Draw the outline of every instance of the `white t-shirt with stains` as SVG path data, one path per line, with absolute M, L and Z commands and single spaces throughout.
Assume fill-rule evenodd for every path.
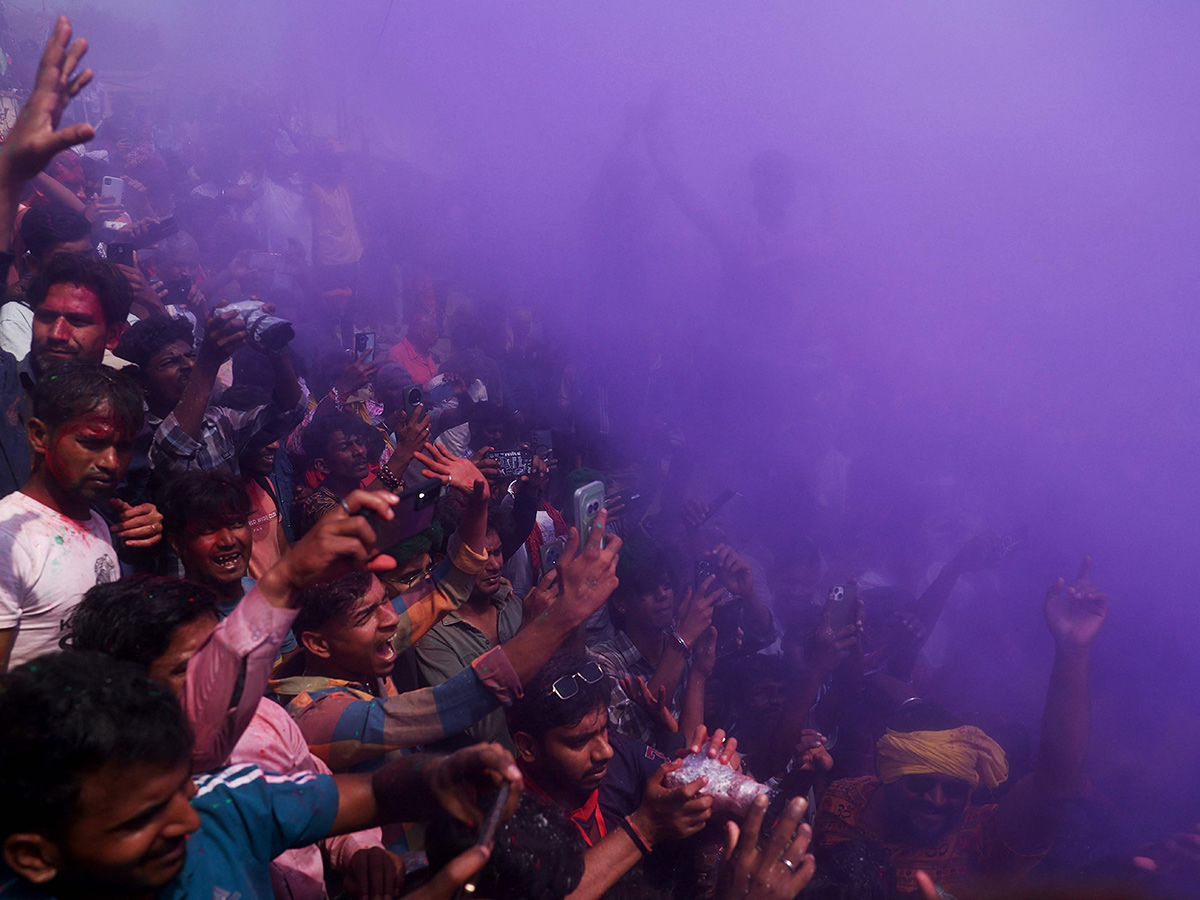
M 33 658 L 58 650 L 63 624 L 88 589 L 97 584 L 113 581 L 119 577 L 118 561 L 107 524 L 95 511 L 88 522 L 71 519 L 18 491 L 0 499 L 0 629 L 17 629 L 8 665 L 10 670 Z

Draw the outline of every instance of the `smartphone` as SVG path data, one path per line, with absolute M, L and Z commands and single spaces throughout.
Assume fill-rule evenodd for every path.
M 595 481 L 578 488 L 573 494 L 573 507 L 575 522 L 580 534 L 580 553 L 586 544 L 591 529 L 599 513 L 605 506 L 605 489 L 602 481 Z
M 190 278 L 182 277 L 164 282 L 166 293 L 163 299 L 163 304 L 172 304 L 178 307 L 186 306 L 190 291 L 193 284 Z
M 533 445 L 535 453 L 540 456 L 544 457 L 548 454 L 553 452 L 553 443 L 552 432 L 547 429 L 533 431 Z
M 552 569 L 556 567 L 566 543 L 566 537 L 560 537 L 542 544 L 539 550 L 540 570 L 543 576 Z
M 143 234 L 134 245 L 136 249 L 142 249 L 156 244 L 165 239 L 178 233 L 179 227 L 173 216 L 147 226 Z
M 742 495 L 732 490 L 725 490 L 718 495 L 709 505 L 707 514 L 699 524 L 707 523 L 711 519 L 726 505 L 733 499 Z
M 102 184 L 101 197 L 114 199 L 119 206 L 123 203 L 124 180 L 118 176 L 104 176 L 102 179 Z
M 113 264 L 131 267 L 135 266 L 134 254 L 135 250 L 134 246 L 130 243 L 121 242 L 108 244 L 106 250 L 106 259 Z
M 394 517 L 390 522 L 370 511 L 361 513 L 368 521 L 376 534 L 376 546 L 382 553 L 429 527 L 432 523 L 436 509 L 436 504 L 442 493 L 443 485 L 440 479 L 431 478 L 403 491 L 397 504 L 393 507 Z
M 729 655 L 738 651 L 738 633 L 741 627 L 742 613 L 742 597 L 733 597 L 719 604 L 713 609 L 712 625 L 717 631 L 717 653 L 718 657 Z
M 856 621 L 857 603 L 857 586 L 853 581 L 845 584 L 832 587 L 827 598 L 826 609 L 829 614 L 829 623 L 831 628 L 835 633 Z
M 695 570 L 695 579 L 694 583 L 695 589 L 698 592 L 705 581 L 719 574 L 719 568 L 714 560 L 708 557 L 704 557 L 696 561 Z
M 365 351 L 368 355 L 366 357 L 365 362 L 369 364 L 374 362 L 375 344 L 376 337 L 374 332 L 363 332 L 355 334 L 355 356 L 361 356 Z
M 421 384 L 411 384 L 406 386 L 402 389 L 403 403 L 403 409 L 406 416 L 407 420 L 411 420 L 417 406 L 423 402 L 424 396 L 423 390 Z
M 497 462 L 502 476 L 507 477 L 517 477 L 531 474 L 533 453 L 526 450 L 508 450 L 504 451 L 494 450 L 487 457 Z
M 246 263 L 248 267 L 262 271 L 278 271 L 283 269 L 286 263 L 283 254 L 279 253 L 261 252 L 256 252 L 249 254 Z

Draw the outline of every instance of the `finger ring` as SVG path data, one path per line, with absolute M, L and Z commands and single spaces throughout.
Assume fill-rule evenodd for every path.
M 794 863 L 787 859 L 782 856 L 779 860 L 788 870 L 794 874 L 798 871 L 798 866 Z
M 348 505 L 345 499 L 339 499 L 338 502 L 341 507 L 346 513 L 348 516 L 352 516 L 353 514 Z

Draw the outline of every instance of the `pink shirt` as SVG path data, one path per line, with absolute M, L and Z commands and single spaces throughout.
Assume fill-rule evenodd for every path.
M 298 612 L 294 609 L 278 609 L 269 603 L 256 586 L 242 598 L 229 616 L 220 622 L 210 637 L 189 660 L 182 706 L 194 733 L 193 768 L 196 775 L 226 765 L 235 746 L 253 718 L 267 687 L 273 664 Z M 243 685 L 241 693 L 234 697 L 240 677 Z
M 438 367 L 436 362 L 430 354 L 422 354 L 405 338 L 390 349 L 388 359 L 403 366 L 413 378 L 414 382 L 424 385 L 436 376 Z

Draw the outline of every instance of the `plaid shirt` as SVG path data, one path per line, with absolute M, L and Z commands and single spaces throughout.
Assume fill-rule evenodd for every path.
M 613 689 L 609 706 L 609 725 L 620 733 L 637 739 L 652 746 L 656 743 L 656 728 L 649 716 L 622 688 L 619 682 L 620 677 L 640 675 L 647 683 L 653 676 L 657 667 L 645 659 L 625 632 L 618 630 L 611 641 L 602 642 L 589 649 L 589 655 L 597 661 L 612 683 Z M 670 711 L 679 720 L 691 662 L 685 660 L 685 668 L 670 702 Z
M 520 694 L 520 681 L 502 648 L 498 647 L 481 656 L 459 674 L 437 686 L 398 694 L 390 678 L 383 679 L 373 692 L 367 684 L 327 678 L 301 676 L 272 682 L 272 690 L 298 724 L 312 754 L 325 762 L 333 772 L 370 772 L 383 766 L 390 752 L 410 750 L 460 732 Z
M 302 420 L 308 405 L 308 391 L 302 387 L 300 400 L 291 410 L 281 411 L 273 402 L 247 411 L 240 411 L 218 406 L 208 406 L 202 419 L 200 440 L 194 439 L 180 427 L 174 411 L 161 421 L 148 414 L 146 423 L 155 430 L 150 452 L 151 467 L 159 474 L 175 474 L 193 470 L 212 471 L 220 469 L 240 478 L 239 455 L 256 436 L 271 441 L 286 437 Z
M 313 754 L 325 761 L 334 772 L 372 770 L 383 763 L 385 753 L 434 741 L 464 729 L 498 706 L 497 695 L 506 702 L 519 693 L 521 684 L 503 652 L 498 656 L 485 654 L 458 684 L 436 695 L 431 689 L 397 694 L 390 677 L 373 686 L 346 681 L 300 676 L 272 681 L 271 691 L 297 721 Z M 444 615 L 458 607 L 468 597 L 487 557 L 471 550 L 456 534 L 451 540 L 446 559 L 428 577 L 391 601 L 401 619 L 393 642 L 398 655 L 408 649 Z M 486 686 L 481 692 L 472 690 L 478 682 Z

